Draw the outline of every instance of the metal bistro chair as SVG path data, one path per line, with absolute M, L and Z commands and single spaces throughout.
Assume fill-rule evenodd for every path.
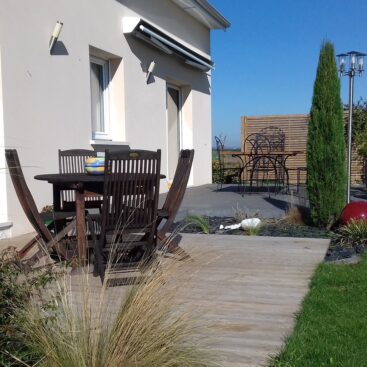
M 178 246 L 177 241 L 178 237 L 173 238 L 167 235 L 174 221 L 183 200 L 189 178 L 194 157 L 194 150 L 181 150 L 175 174 L 170 188 L 162 208 L 158 210 L 158 221 L 157 226 L 158 240 L 162 248 L 166 248 L 168 252 L 177 254 L 183 258 L 187 258 L 189 256 Z
M 160 176 L 161 151 L 132 150 L 130 151 L 110 152 L 106 151 L 105 166 L 105 179 L 101 219 L 101 232 L 98 242 L 95 238 L 94 250 L 96 259 L 94 273 L 100 275 L 102 282 L 104 281 L 106 269 L 138 267 L 146 261 L 155 250 L 157 238 L 157 212 Z
M 64 258 L 68 258 L 73 257 L 76 250 L 76 246 L 69 249 L 67 248 L 70 243 L 71 238 L 66 235 L 75 228 L 75 220 L 73 218 L 74 213 L 63 212 L 39 213 L 31 193 L 25 180 L 16 149 L 5 149 L 6 159 L 12 182 L 20 203 L 29 221 L 38 234 L 17 253 L 23 259 L 29 251 L 37 244 L 39 249 L 36 253 L 27 260 L 28 265 L 33 265 L 42 257 L 53 250 L 58 255 Z M 50 226 L 46 226 L 45 222 L 51 222 L 53 224 L 59 220 L 64 221 L 71 218 L 73 220 L 57 233 L 52 233 Z
M 226 179 L 236 177 L 238 181 L 238 188 L 240 188 L 242 181 L 242 177 L 243 167 L 225 167 L 225 157 L 223 153 L 224 151 L 224 144 L 219 137 L 215 136 L 217 156 L 218 162 L 219 175 L 219 179 L 217 183 L 217 191 L 222 189 L 224 183 L 226 183 Z
M 280 128 L 276 126 L 268 126 L 260 130 L 260 134 L 264 136 L 268 139 L 271 153 L 284 152 L 285 150 L 285 139 L 286 137 L 284 131 Z M 276 165 L 276 169 L 277 173 L 276 177 L 274 177 L 276 186 L 287 186 L 288 189 L 288 184 L 287 180 L 288 174 L 285 170 L 285 166 L 284 161 L 285 157 L 279 156 L 274 161 Z
M 276 162 L 272 158 L 270 152 L 270 143 L 267 137 L 259 133 L 253 133 L 246 138 L 244 144 L 244 152 L 247 154 L 244 162 L 244 168 L 245 182 L 249 175 L 250 192 L 252 192 L 254 187 L 254 182 L 256 182 L 256 188 L 264 188 L 266 185 L 269 193 L 270 191 L 269 183 L 271 180 L 270 173 L 273 172 L 276 178 L 277 173 Z
M 85 173 L 85 162 L 87 158 L 93 157 L 97 157 L 97 152 L 93 150 L 77 149 L 72 149 L 68 150 L 59 150 L 59 173 Z M 75 211 L 75 190 L 60 190 L 55 194 L 60 197 L 54 200 L 56 204 L 60 203 L 60 207 L 56 207 L 56 210 L 67 211 Z M 85 206 L 87 209 L 96 208 L 100 209 L 102 204 L 102 196 L 98 195 L 94 193 L 87 192 L 85 195 Z

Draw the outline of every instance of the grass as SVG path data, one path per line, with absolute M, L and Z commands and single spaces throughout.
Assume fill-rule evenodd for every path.
M 296 319 L 296 324 L 293 334 L 289 337 L 283 351 L 269 364 L 273 367 L 317 367 L 322 366 L 361 367 L 367 365 L 367 256 L 365 255 L 360 263 L 353 265 L 344 265 L 320 264 L 312 280 L 309 293 L 305 298 L 302 309 Z

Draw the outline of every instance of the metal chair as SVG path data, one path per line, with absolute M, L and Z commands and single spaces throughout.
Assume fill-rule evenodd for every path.
M 97 152 L 93 150 L 77 149 L 72 149 L 68 150 L 59 150 L 59 173 L 85 173 L 85 163 L 86 159 L 93 157 L 97 157 Z M 60 195 L 58 199 L 54 200 L 55 204 L 59 203 L 60 206 L 55 208 L 56 210 L 65 211 L 75 211 L 75 194 L 74 190 L 61 190 L 55 195 Z M 85 206 L 87 209 L 96 208 L 100 209 L 102 204 L 102 197 L 93 193 L 87 192 L 85 195 Z
M 225 157 L 223 153 L 224 151 L 224 144 L 219 137 L 215 136 L 217 156 L 218 165 L 219 173 L 219 178 L 217 184 L 217 192 L 223 188 L 223 184 L 227 182 L 227 180 L 232 179 L 233 177 L 237 178 L 238 187 L 240 187 L 242 182 L 242 177 L 243 167 L 226 167 L 225 161 Z
M 260 130 L 260 134 L 266 137 L 269 143 L 270 152 L 272 153 L 285 152 L 285 145 L 286 141 L 285 140 L 286 136 L 283 130 L 276 126 L 268 126 Z M 276 186 L 282 187 L 286 186 L 288 191 L 289 182 L 287 180 L 288 176 L 288 172 L 285 171 L 284 157 L 278 156 L 275 161 L 277 174 L 275 180 Z
M 257 188 L 261 187 L 262 188 L 267 187 L 268 192 L 270 193 L 270 188 L 269 183 L 272 181 L 270 175 L 272 171 L 277 178 L 277 169 L 275 160 L 272 157 L 270 151 L 270 143 L 267 137 L 259 133 L 253 133 L 246 137 L 244 144 L 244 151 L 246 154 L 243 167 L 245 179 L 244 183 L 248 178 L 250 187 L 250 192 L 252 192 L 254 187 L 255 182 Z
M 17 254 L 23 259 L 29 251 L 37 244 L 39 249 L 36 253 L 27 260 L 28 265 L 34 265 L 40 258 L 53 251 L 63 258 L 72 258 L 77 249 L 69 246 L 71 238 L 66 235 L 75 228 L 75 221 L 74 219 L 61 230 L 57 233 L 52 233 L 49 227 L 46 226 L 45 221 L 50 221 L 55 222 L 60 221 L 64 221 L 73 217 L 74 213 L 62 212 L 64 213 L 57 212 L 41 214 L 38 211 L 32 195 L 26 183 L 16 149 L 6 149 L 5 154 L 10 176 L 17 195 L 24 212 L 37 234 L 35 238 L 25 245 Z
M 132 151 L 106 152 L 105 161 L 105 177 L 102 212 L 100 219 L 101 225 L 101 232 L 98 242 L 95 238 L 94 250 L 96 262 L 94 273 L 99 274 L 103 283 L 105 277 L 106 269 L 111 269 L 138 267 L 146 261 L 154 252 L 157 239 L 157 212 L 160 176 L 161 151 L 130 150 Z

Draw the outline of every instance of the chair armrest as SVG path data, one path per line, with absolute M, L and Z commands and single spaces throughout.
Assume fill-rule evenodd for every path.
M 44 222 L 47 221 L 52 221 L 65 219 L 75 217 L 75 212 L 48 212 L 46 213 L 40 213 L 40 215 Z

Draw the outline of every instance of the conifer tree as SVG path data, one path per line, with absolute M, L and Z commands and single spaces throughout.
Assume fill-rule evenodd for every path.
M 339 216 L 345 203 L 346 193 L 346 171 L 345 146 L 343 120 L 343 108 L 340 96 L 340 83 L 336 65 L 333 45 L 329 41 L 322 44 L 314 87 L 307 141 L 307 188 L 312 222 L 318 227 L 330 227 Z

